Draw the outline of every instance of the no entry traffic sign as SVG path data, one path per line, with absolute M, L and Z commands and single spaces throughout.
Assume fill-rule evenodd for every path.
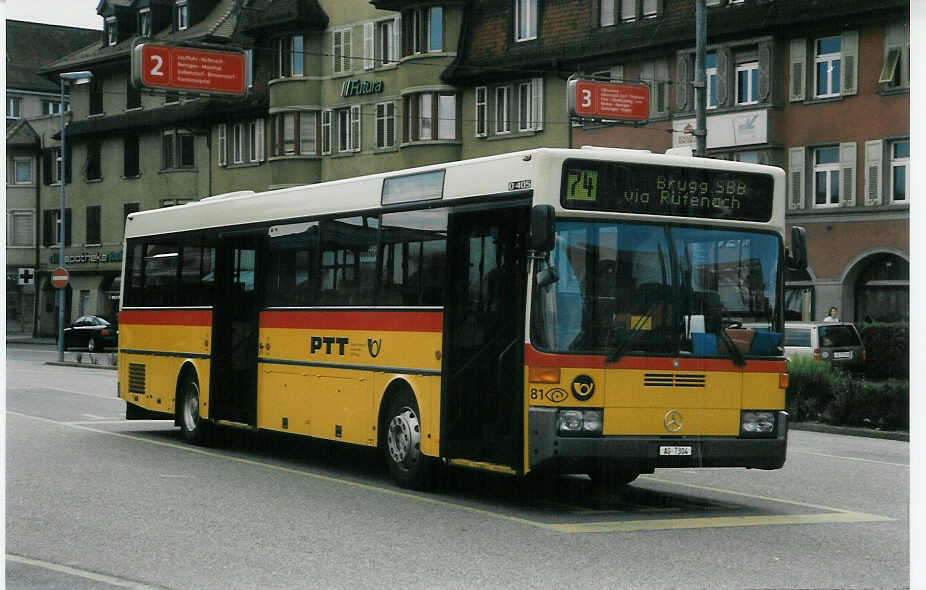
M 54 287 L 58 289 L 62 289 L 68 284 L 69 278 L 69 274 L 67 270 L 63 267 L 59 267 L 53 271 L 51 278 L 51 282 Z

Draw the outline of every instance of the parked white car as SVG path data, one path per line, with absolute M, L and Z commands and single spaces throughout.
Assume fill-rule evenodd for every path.
M 811 358 L 817 361 L 828 362 L 837 367 L 855 371 L 863 370 L 866 357 L 864 346 L 856 326 L 847 322 L 785 322 L 784 353 L 789 360 L 796 358 Z

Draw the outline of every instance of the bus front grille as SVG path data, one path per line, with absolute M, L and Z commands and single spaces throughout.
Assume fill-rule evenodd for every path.
M 705 374 L 684 374 L 662 373 L 644 373 L 644 387 L 705 387 Z

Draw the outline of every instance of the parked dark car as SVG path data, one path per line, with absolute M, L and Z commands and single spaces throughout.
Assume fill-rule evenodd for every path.
M 77 348 L 85 348 L 91 352 L 98 352 L 108 348 L 117 348 L 118 342 L 118 328 L 99 316 L 88 315 L 80 317 L 64 329 L 64 350 L 70 347 Z

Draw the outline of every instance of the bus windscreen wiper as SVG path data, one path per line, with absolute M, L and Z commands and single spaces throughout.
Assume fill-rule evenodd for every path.
M 730 351 L 734 364 L 741 367 L 746 366 L 745 358 L 741 351 L 738 348 L 733 340 L 723 327 L 719 331 L 720 338 Z
M 657 305 L 653 302 L 637 320 L 631 328 L 627 336 L 606 359 L 607 364 L 615 362 L 621 358 L 636 336 L 640 333 L 647 322 L 647 320 L 651 320 L 651 314 Z M 610 341 L 616 330 L 617 324 L 613 322 L 609 330 L 608 341 Z

